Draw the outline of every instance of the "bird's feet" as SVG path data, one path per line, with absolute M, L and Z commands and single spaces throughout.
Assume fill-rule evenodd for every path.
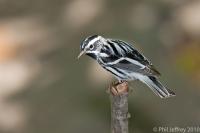
M 115 81 L 111 83 L 109 87 L 107 92 L 109 92 L 110 94 L 110 92 L 114 95 L 119 95 L 125 93 L 123 92 L 128 92 L 129 88 L 128 90 L 128 82 L 126 81 L 116 81 L 118 82 Z

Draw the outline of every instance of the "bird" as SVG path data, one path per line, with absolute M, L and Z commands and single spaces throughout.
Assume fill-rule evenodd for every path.
M 147 85 L 154 93 L 162 98 L 168 98 L 176 95 L 175 94 L 172 90 L 171 90 L 163 86 L 159 79 L 158 79 L 161 74 L 148 59 L 133 46 L 133 45 L 121 40 L 115 39 L 105 38 L 99 35 L 91 35 L 83 40 L 80 45 L 80 54 L 78 55 L 78 59 L 83 55 L 85 54 L 89 56 L 98 62 L 99 66 L 100 65 L 106 70 L 111 73 L 117 78 L 119 82 L 130 81 L 138 80 Z

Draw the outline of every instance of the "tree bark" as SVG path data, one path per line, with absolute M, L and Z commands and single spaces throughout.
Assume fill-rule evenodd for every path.
M 111 110 L 111 133 L 128 133 L 128 118 L 130 117 L 128 111 L 128 83 L 126 82 L 122 82 L 124 83 L 119 83 L 111 85 L 110 90 Z

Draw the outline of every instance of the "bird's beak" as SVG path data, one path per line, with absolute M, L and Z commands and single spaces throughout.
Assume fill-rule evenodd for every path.
M 84 55 L 86 51 L 84 50 L 82 51 L 81 51 L 77 58 L 78 59 L 83 55 Z

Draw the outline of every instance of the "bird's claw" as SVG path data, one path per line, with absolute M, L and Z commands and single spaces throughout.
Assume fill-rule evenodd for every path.
M 110 92 L 114 95 L 119 95 L 125 92 L 128 92 L 128 82 L 124 81 L 115 81 L 110 84 L 112 85 L 110 85 L 108 90 L 106 91 L 109 92 Z

